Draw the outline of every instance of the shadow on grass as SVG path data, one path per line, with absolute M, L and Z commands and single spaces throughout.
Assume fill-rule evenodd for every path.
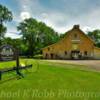
M 15 80 L 21 79 L 17 76 L 4 80 L 2 80 L 4 79 L 0 80 L 0 84 L 2 84 L 12 80 L 13 80 L 17 79 Z

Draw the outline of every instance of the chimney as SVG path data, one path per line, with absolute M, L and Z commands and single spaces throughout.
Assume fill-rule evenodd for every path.
M 81 27 L 79 25 L 75 25 L 74 24 L 73 29 L 79 29 Z

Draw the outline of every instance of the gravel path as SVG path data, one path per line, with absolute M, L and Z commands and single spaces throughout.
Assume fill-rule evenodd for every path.
M 84 65 L 91 69 L 96 69 L 94 70 L 100 71 L 100 60 L 46 60 L 49 62 L 56 62 L 60 63 L 71 64 L 80 65 Z

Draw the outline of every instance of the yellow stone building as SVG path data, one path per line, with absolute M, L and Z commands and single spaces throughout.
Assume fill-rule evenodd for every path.
M 43 54 L 43 58 L 48 59 L 100 59 L 100 48 L 95 47 L 95 42 L 90 38 L 80 29 L 79 25 L 74 25 L 72 29 L 67 32 L 66 33 L 65 37 L 58 42 L 54 44 L 48 46 L 42 49 Z

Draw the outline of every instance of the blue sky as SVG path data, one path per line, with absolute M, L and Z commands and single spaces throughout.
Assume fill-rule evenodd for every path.
M 26 18 L 32 17 L 37 19 L 37 20 L 45 22 L 48 25 L 55 29 L 55 31 L 60 32 L 58 33 L 63 33 L 69 30 L 75 24 L 80 24 L 81 29 L 84 31 L 92 30 L 100 28 L 100 0 L 0 0 L 0 4 L 2 4 L 8 7 L 13 13 L 13 15 L 14 17 L 12 22 L 7 23 L 8 30 L 6 36 L 9 36 L 15 38 L 20 37 L 14 33 L 18 33 L 16 29 L 17 24 Z

